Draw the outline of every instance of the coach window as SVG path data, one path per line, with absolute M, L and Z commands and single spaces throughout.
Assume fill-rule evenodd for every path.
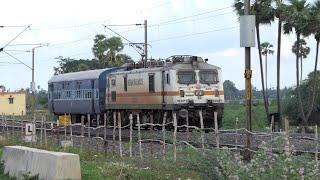
M 127 75 L 126 75 L 122 78 L 124 78 L 124 91 L 127 91 Z
M 155 77 L 154 76 L 156 75 L 152 74 L 149 74 L 149 92 L 151 93 L 155 92 L 155 83 L 154 80 L 155 82 Z

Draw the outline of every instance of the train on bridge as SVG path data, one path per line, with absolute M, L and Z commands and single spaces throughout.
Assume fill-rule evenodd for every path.
M 214 127 L 214 112 L 217 112 L 218 126 L 222 125 L 224 105 L 224 94 L 221 68 L 207 63 L 207 59 L 195 56 L 177 55 L 179 56 L 172 56 L 162 61 L 148 61 L 147 66 L 138 68 L 135 64 L 127 64 L 121 67 L 85 71 L 61 74 L 53 76 L 48 83 L 48 94 L 49 110 L 57 116 L 69 115 L 72 123 L 80 122 L 81 116 L 86 116 L 85 122 L 89 120 L 95 121 L 106 114 L 107 118 L 112 118 L 113 112 L 120 112 L 123 122 L 128 121 L 129 113 L 137 113 L 142 117 L 141 121 L 144 123 L 162 123 L 164 114 L 178 113 L 177 120 L 178 124 L 186 124 L 200 127 L 199 116 L 198 110 L 202 110 L 204 126 L 208 128 Z M 168 116 L 168 122 L 171 116 Z

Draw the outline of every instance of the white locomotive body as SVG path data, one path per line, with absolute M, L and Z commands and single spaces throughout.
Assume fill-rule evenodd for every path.
M 213 119 L 214 117 L 213 112 L 218 111 L 218 122 L 220 126 L 222 121 L 224 104 L 224 95 L 223 86 L 220 68 L 209 64 L 200 57 L 192 56 L 174 56 L 169 59 L 160 67 L 153 67 L 112 72 L 107 78 L 107 86 L 106 109 L 109 110 L 123 111 L 125 113 L 129 111 L 139 111 L 144 116 L 152 117 L 143 119 L 152 119 L 153 122 L 162 122 L 162 115 L 164 111 L 178 111 L 180 115 L 178 119 L 179 124 L 184 124 L 187 115 L 189 118 L 189 125 L 193 125 L 200 126 L 197 110 L 202 110 L 204 115 L 204 121 L 205 127 L 213 127 L 214 123 Z
M 223 86 L 220 68 L 209 64 L 200 57 L 192 56 L 173 56 L 163 61 L 150 61 L 146 68 L 134 68 L 129 66 L 118 68 L 113 68 L 97 70 L 91 70 L 57 75 L 51 78 L 48 83 L 49 95 L 49 110 L 59 117 L 65 114 L 69 114 L 73 122 L 79 122 L 82 116 L 86 117 L 85 121 L 92 120 L 91 126 L 95 122 L 102 121 L 102 117 L 105 113 L 109 119 L 113 118 L 115 112 L 120 112 L 123 124 L 128 124 L 129 120 L 129 114 L 133 112 L 140 115 L 142 122 L 162 123 L 164 118 L 164 114 L 167 114 L 167 121 L 172 121 L 172 112 L 178 112 L 178 124 L 188 124 L 200 127 L 199 116 L 199 109 L 202 113 L 205 127 L 213 127 L 214 123 L 214 113 L 216 110 L 219 127 L 221 126 L 224 106 L 224 95 Z

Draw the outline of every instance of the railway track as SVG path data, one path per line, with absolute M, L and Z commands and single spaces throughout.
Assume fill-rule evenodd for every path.
M 202 148 L 201 139 L 203 135 L 205 147 L 208 148 L 216 147 L 216 137 L 219 136 L 219 141 L 220 147 L 225 147 L 231 149 L 237 148 L 241 149 L 245 149 L 245 142 L 247 133 L 245 129 L 241 129 L 237 130 L 219 130 L 218 136 L 215 132 L 202 133 L 198 131 L 185 132 L 187 131 L 177 132 L 176 137 L 179 142 L 185 142 L 197 148 Z M 64 137 L 65 134 L 69 138 L 72 132 L 72 138 L 84 136 L 88 138 L 92 138 L 98 141 L 106 141 L 111 142 L 119 140 L 119 134 L 118 130 L 113 128 L 112 126 L 105 129 L 103 126 L 96 128 L 81 127 L 81 125 L 72 126 L 72 130 L 69 127 L 57 127 L 55 123 L 45 123 L 46 127 L 45 130 L 51 134 L 57 136 Z M 295 147 L 295 152 L 299 154 L 302 153 L 315 153 L 317 148 L 317 142 L 319 145 L 319 139 L 315 139 L 313 134 L 290 133 L 288 137 L 290 144 Z M 253 142 L 252 150 L 255 151 L 259 149 L 262 144 L 267 143 L 276 149 L 277 145 L 277 138 L 285 137 L 283 133 L 268 133 L 258 132 L 256 133 L 252 133 L 252 144 Z M 163 140 L 163 130 L 141 129 L 141 138 L 143 143 L 151 143 L 160 145 Z M 2 123 L 4 122 L 0 117 L 0 132 L 7 128 L 10 130 L 21 131 L 21 124 L 28 121 L 17 121 L 9 119 L 6 120 L 6 124 Z M 124 142 L 130 142 L 130 130 L 125 125 L 121 131 L 121 140 Z M 168 145 L 172 144 L 173 135 L 173 131 L 165 131 L 166 135 L 165 141 Z M 139 142 L 138 133 L 135 129 L 132 133 L 133 142 Z M 39 132 L 41 128 L 41 122 L 37 121 L 36 126 Z

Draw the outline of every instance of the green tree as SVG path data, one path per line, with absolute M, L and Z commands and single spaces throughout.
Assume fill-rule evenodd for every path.
M 277 101 L 277 109 L 279 116 L 280 120 L 282 119 L 281 116 L 282 112 L 281 107 L 281 100 L 280 91 L 281 93 L 280 84 L 280 79 L 281 63 L 280 58 L 281 60 L 281 46 L 282 30 L 283 12 L 284 6 L 282 2 L 282 0 L 275 0 L 275 5 L 276 3 L 275 10 L 275 17 L 278 18 L 278 30 L 277 35 L 278 33 L 277 42 L 277 91 L 276 95 Z
M 238 90 L 233 82 L 229 80 L 225 80 L 223 84 L 225 96 L 226 100 L 240 100 L 238 99 L 239 97 L 239 90 Z
M 306 3 L 306 0 L 289 0 L 289 5 L 285 5 L 284 16 L 284 26 L 283 24 L 284 32 L 285 34 L 289 34 L 293 32 L 296 34 L 296 39 L 298 47 L 300 46 L 301 35 L 303 35 L 305 31 L 306 31 L 309 24 L 310 12 L 309 7 L 310 7 L 308 3 Z M 299 48 L 297 49 L 296 60 L 296 84 L 297 98 L 298 98 L 300 114 L 304 124 L 307 124 L 307 119 L 302 102 L 301 97 L 300 89 L 299 74 Z
M 265 110 L 268 120 L 269 118 L 269 111 L 265 89 L 264 80 L 262 58 L 261 50 L 260 33 L 260 25 L 271 24 L 272 21 L 274 21 L 275 10 L 272 5 L 272 0 L 255 0 L 251 8 L 251 14 L 255 15 L 256 17 L 256 24 L 255 22 L 256 30 L 257 41 L 258 47 L 258 51 L 260 63 L 261 81 L 264 103 Z M 242 0 L 235 0 L 234 4 L 234 8 L 238 15 L 239 16 L 243 15 L 244 13 L 244 1 Z
M 315 105 L 315 101 L 317 96 L 317 90 L 316 92 L 317 83 L 316 78 L 319 72 L 317 71 L 318 61 L 319 44 L 320 40 L 320 0 L 318 0 L 312 5 L 310 14 L 310 21 L 306 31 L 304 35 L 308 36 L 309 35 L 313 34 L 316 41 L 316 51 L 315 64 L 313 74 L 313 82 L 312 93 L 311 104 L 309 112 L 307 115 L 307 117 L 309 117 L 314 109 Z
M 107 45 L 107 40 L 105 36 L 106 35 L 99 34 L 95 36 L 94 40 L 94 44 L 92 48 L 92 51 L 96 59 L 99 60 L 100 64 L 103 66 L 107 66 L 107 61 L 108 61 L 106 52 L 108 48 Z
M 292 47 L 292 52 L 297 55 L 300 59 L 300 82 L 302 82 L 303 63 L 303 59 L 306 59 L 310 52 L 310 47 L 308 47 L 306 41 L 303 39 L 300 40 L 300 45 L 298 50 L 298 45 L 296 40 L 294 44 Z
M 268 82 L 268 62 L 267 58 L 270 53 L 271 56 L 274 52 L 273 47 L 273 45 L 268 42 L 265 42 L 261 44 L 262 54 L 263 55 L 265 56 L 265 74 L 266 90 L 266 95 L 267 99 L 266 97 L 267 104 L 269 107 L 269 102 L 268 97 L 269 99 L 268 92 L 268 84 L 267 86 Z
M 92 51 L 96 59 L 99 60 L 100 63 L 103 68 L 106 67 L 111 67 L 111 65 L 116 65 L 121 64 L 121 61 L 119 62 L 115 62 L 122 59 L 121 58 L 117 58 L 117 55 L 123 50 L 124 46 L 121 39 L 119 37 L 115 37 L 107 38 L 103 35 L 101 34 L 99 34 L 95 36 L 94 40 L 94 44 L 92 48 Z
M 297 92 L 295 88 L 291 88 L 290 90 L 289 88 L 289 95 L 287 100 L 285 103 L 284 113 L 288 116 L 291 121 L 291 123 L 295 125 L 303 124 L 305 123 L 301 122 L 300 113 L 297 109 L 296 107 L 300 105 L 299 104 L 297 97 Z M 310 98 L 312 95 L 314 93 L 309 90 L 312 89 L 314 85 L 314 81 L 320 81 L 320 73 L 318 70 L 315 74 L 314 72 L 309 73 L 308 77 L 303 82 L 301 85 L 300 89 L 305 93 L 301 94 L 302 98 L 302 103 L 304 107 L 310 106 Z M 312 110 L 310 114 L 314 112 L 320 112 L 320 97 L 319 95 L 316 99 L 315 97 L 314 105 Z M 320 93 L 320 87 L 318 82 L 315 90 Z M 311 125 L 310 118 L 309 120 L 310 116 L 309 114 L 308 119 L 308 124 Z M 320 122 L 316 122 L 320 125 Z M 316 76 L 313 75 L 317 74 L 316 75 Z M 313 78 L 316 77 L 315 79 Z

